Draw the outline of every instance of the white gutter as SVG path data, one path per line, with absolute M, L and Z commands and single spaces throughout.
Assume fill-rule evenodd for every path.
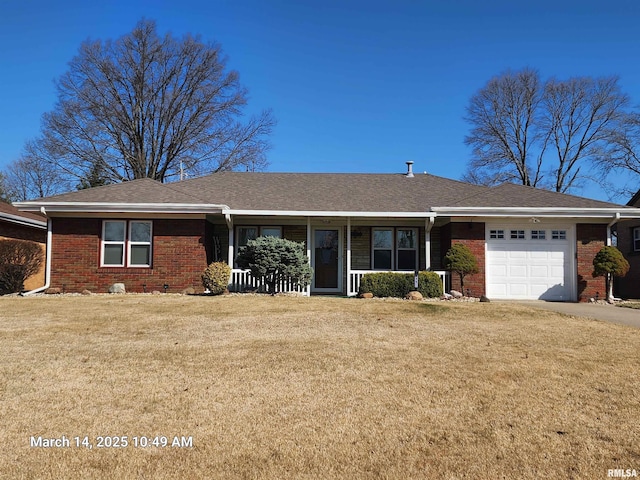
M 619 221 L 622 215 L 618 212 L 617 211 L 613 220 L 607 224 L 607 246 L 611 246 L 612 242 L 611 227 Z
M 433 207 L 431 210 L 440 216 L 461 217 L 471 216 L 500 217 L 508 216 L 515 217 L 525 217 L 529 216 L 544 217 L 579 217 L 592 218 L 596 217 L 609 218 L 613 215 L 620 214 L 621 218 L 640 218 L 640 208 L 626 208 L 623 210 L 614 207 L 610 208 L 577 208 L 555 207 Z
M 47 222 L 28 218 L 21 216 L 0 212 L 0 219 L 6 220 L 13 223 L 25 226 L 43 229 L 47 229 Z
M 236 215 L 269 216 L 293 216 L 316 217 L 383 217 L 406 218 L 434 218 L 438 216 L 435 212 L 379 212 L 357 211 L 299 211 L 263 210 L 251 210 L 227 209 L 222 212 L 223 214 Z
M 13 205 L 24 211 L 40 211 L 43 207 L 49 212 L 90 213 L 203 213 L 219 213 L 230 208 L 226 205 L 220 204 L 192 204 L 170 203 L 122 203 L 84 202 L 19 202 Z
M 24 293 L 21 295 L 25 296 L 44 291 L 48 289 L 50 285 L 51 273 L 51 256 L 52 234 L 52 223 L 51 218 L 47 218 L 47 229 L 46 252 L 45 285 L 41 287 L 35 289 Z M 45 207 L 42 207 L 41 212 L 46 215 Z

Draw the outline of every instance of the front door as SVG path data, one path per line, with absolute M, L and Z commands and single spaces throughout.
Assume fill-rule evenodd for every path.
M 313 230 L 313 242 L 314 246 L 312 254 L 312 265 L 314 269 L 314 274 L 312 286 L 313 291 L 321 293 L 337 293 L 342 291 L 342 271 L 341 230 L 336 228 L 318 228 Z

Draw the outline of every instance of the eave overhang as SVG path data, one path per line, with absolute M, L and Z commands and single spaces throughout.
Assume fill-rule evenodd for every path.
M 431 210 L 436 213 L 438 217 L 538 217 L 545 218 L 549 217 L 584 218 L 610 218 L 619 214 L 621 219 L 629 219 L 640 218 L 640 208 L 633 208 L 623 207 L 617 208 L 613 207 L 607 208 L 577 208 L 555 207 L 433 207 Z
M 79 202 L 20 202 L 13 205 L 24 211 L 42 211 L 47 214 L 52 213 L 156 213 L 179 214 L 191 214 L 196 213 L 209 214 L 222 213 L 229 206 L 216 204 L 190 204 L 168 203 L 107 203 L 97 202 L 93 203 Z
M 4 220 L 12 223 L 29 227 L 42 229 L 47 230 L 47 223 L 45 219 L 41 221 L 11 214 L 0 212 L 0 220 Z

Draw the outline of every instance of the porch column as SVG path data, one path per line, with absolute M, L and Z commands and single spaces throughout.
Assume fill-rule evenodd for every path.
M 434 223 L 434 217 L 427 217 L 425 220 L 425 269 L 430 271 L 431 265 L 431 260 L 430 239 L 430 232 L 433 227 Z
M 311 249 L 311 242 L 312 238 L 311 223 L 311 217 L 307 217 L 306 248 L 307 246 L 307 255 L 310 266 L 312 262 Z M 310 297 L 311 287 L 311 282 L 306 288 L 306 295 Z
M 234 230 L 233 219 L 230 214 L 226 214 L 225 217 L 228 229 L 228 244 L 229 242 L 228 251 L 228 264 L 233 270 L 234 264 Z
M 351 289 L 351 218 L 347 216 L 347 240 L 346 263 L 347 263 L 346 270 L 346 277 L 347 285 L 346 292 L 348 297 L 352 294 Z

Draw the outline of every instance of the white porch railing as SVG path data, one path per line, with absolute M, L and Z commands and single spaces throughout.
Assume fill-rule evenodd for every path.
M 232 269 L 230 281 L 228 289 L 233 292 L 243 292 L 247 290 L 255 290 L 263 292 L 266 291 L 266 286 L 262 278 L 256 278 L 252 276 L 250 270 L 236 269 Z M 304 287 L 302 287 L 289 280 L 285 280 L 276 285 L 277 292 L 293 292 L 307 294 L 308 290 Z
M 348 280 L 347 293 L 348 296 L 354 296 L 358 294 L 362 277 L 366 274 L 373 273 L 380 273 L 380 270 L 351 270 Z M 438 274 L 442 282 L 443 288 L 443 292 L 446 292 L 448 288 L 448 280 L 449 272 L 445 271 L 432 271 Z M 396 273 L 409 273 L 411 272 L 402 271 L 400 272 L 393 272 Z

